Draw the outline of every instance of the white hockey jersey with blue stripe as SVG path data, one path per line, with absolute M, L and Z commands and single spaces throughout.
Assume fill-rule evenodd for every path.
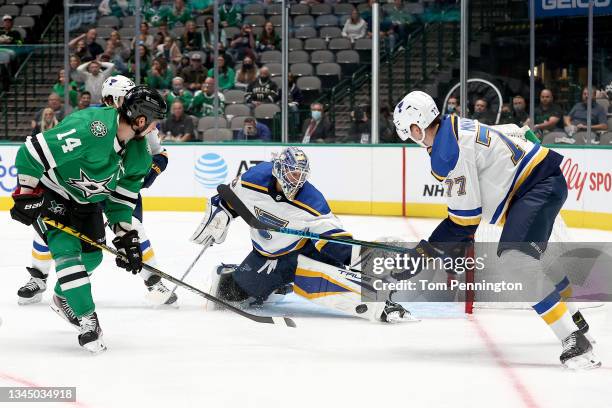
M 481 221 L 493 224 L 504 223 L 506 211 L 514 195 L 519 191 L 538 181 L 544 172 L 535 170 L 540 166 L 552 167 L 559 166 L 562 156 L 544 147 L 521 138 L 508 136 L 493 127 L 482 124 L 475 120 L 458 118 L 455 114 L 444 117 L 435 138 L 433 146 L 429 149 L 432 173 L 436 179 L 444 182 L 448 203 L 448 217 L 456 224 L 463 226 L 477 226 Z M 550 160 L 545 161 L 548 155 Z

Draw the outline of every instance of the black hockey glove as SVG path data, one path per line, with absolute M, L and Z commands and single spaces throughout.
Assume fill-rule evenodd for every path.
M 143 265 L 142 254 L 138 232 L 135 230 L 131 230 L 120 237 L 118 236 L 113 239 L 113 245 L 115 246 L 122 256 L 117 256 L 116 261 L 117 266 L 135 274 L 139 273 L 142 269 Z
M 11 217 L 15 220 L 29 226 L 38 218 L 42 210 L 44 202 L 43 189 L 37 186 L 33 191 L 26 193 L 22 193 L 22 187 L 19 187 L 13 192 L 12 197 L 14 201 L 14 205 L 10 211 Z
M 415 258 L 415 262 L 410 262 L 411 267 L 400 272 L 392 273 L 392 277 L 398 280 L 404 280 L 411 279 L 422 271 L 426 260 L 426 258 L 432 258 L 443 256 L 443 252 L 433 246 L 427 240 L 421 240 L 414 248 L 410 249 L 408 254 L 410 258 Z M 417 262 L 416 262 L 416 258 L 423 258 Z

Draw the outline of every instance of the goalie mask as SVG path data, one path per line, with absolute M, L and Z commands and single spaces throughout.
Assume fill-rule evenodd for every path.
M 287 199 L 293 200 L 308 178 L 310 173 L 309 160 L 304 152 L 299 148 L 291 146 L 283 150 L 278 156 L 273 158 L 272 174 L 277 179 L 281 186 L 283 192 Z

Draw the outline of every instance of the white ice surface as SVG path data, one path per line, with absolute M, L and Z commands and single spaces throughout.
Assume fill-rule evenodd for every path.
M 31 232 L 2 213 L 0 217 L 0 270 L 3 278 L 0 288 L 0 386 L 77 386 L 77 404 L 0 404 L 18 407 L 189 407 L 331 407 L 552 407 L 612 407 L 612 316 L 609 305 L 583 311 L 598 342 L 594 348 L 605 364 L 600 370 L 573 372 L 562 369 L 558 361 L 560 345 L 546 326 L 532 311 L 479 311 L 470 319 L 459 313 L 427 316 L 421 323 L 387 326 L 341 316 L 290 298 L 285 305 L 266 310 L 279 316 L 284 310 L 297 322 L 297 329 L 255 323 L 225 311 L 205 312 L 201 298 L 179 289 L 179 309 L 158 309 L 146 305 L 142 280 L 114 267 L 114 259 L 108 255 L 93 276 L 93 292 L 108 348 L 106 354 L 91 356 L 77 345 L 76 332 L 49 309 L 50 290 L 45 293 L 43 304 L 18 307 L 16 291 L 28 278 L 25 268 L 30 262 Z M 200 249 L 187 241 L 200 217 L 200 213 L 145 213 L 145 225 L 163 271 L 180 277 Z M 420 219 L 342 216 L 345 225 L 357 238 L 366 239 L 392 235 L 414 240 L 428 236 L 437 221 Z M 224 245 L 211 248 L 186 280 L 195 286 L 202 287 L 211 268 L 219 262 L 240 262 L 250 250 L 246 224 L 236 221 Z M 612 234 L 598 231 L 575 230 L 576 238 L 611 241 Z

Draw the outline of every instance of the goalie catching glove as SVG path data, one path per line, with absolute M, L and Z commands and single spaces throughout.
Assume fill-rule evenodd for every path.
M 202 245 L 209 241 L 209 244 L 215 243 L 219 244 L 224 242 L 228 231 L 229 225 L 233 217 L 232 213 L 223 204 L 219 196 L 215 196 L 208 200 L 206 210 L 202 221 L 190 239 L 193 242 Z
M 121 268 L 125 269 L 133 274 L 138 274 L 142 269 L 143 265 L 142 252 L 138 232 L 134 229 L 126 231 L 123 226 L 119 225 L 113 227 L 117 236 L 111 241 L 121 255 L 116 257 L 116 265 Z

